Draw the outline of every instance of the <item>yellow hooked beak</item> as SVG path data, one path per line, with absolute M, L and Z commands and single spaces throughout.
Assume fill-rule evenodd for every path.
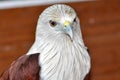
M 72 41 L 73 39 L 73 34 L 71 26 L 71 22 L 67 20 L 64 22 L 63 31 L 67 34 L 67 36 L 68 34 Z

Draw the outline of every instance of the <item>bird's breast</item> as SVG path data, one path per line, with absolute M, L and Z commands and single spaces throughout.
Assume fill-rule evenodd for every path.
M 70 44 L 66 42 L 66 44 L 55 44 L 55 43 L 50 45 L 49 43 L 46 48 L 45 47 L 41 53 L 40 58 L 41 71 L 41 75 L 40 75 L 42 80 L 79 80 L 77 79 L 82 80 L 88 72 L 89 71 L 87 71 L 89 67 L 88 62 L 89 64 L 89 56 L 88 54 L 83 47 L 82 48 L 79 44 L 75 43 Z

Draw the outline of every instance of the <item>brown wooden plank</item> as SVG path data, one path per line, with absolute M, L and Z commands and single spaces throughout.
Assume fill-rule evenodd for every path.
M 101 1 L 87 2 L 71 3 L 67 3 L 70 5 L 74 8 L 75 8 L 77 12 L 81 22 L 81 26 L 85 43 L 89 48 L 92 61 L 91 80 L 120 80 L 119 73 L 120 75 L 120 66 L 119 62 L 120 60 L 119 56 L 120 56 L 119 52 L 120 46 L 120 8 L 119 10 L 120 4 L 119 6 L 120 1 L 118 0 L 110 0 L 108 1 Z M 21 55 L 26 53 L 34 41 L 35 30 L 37 22 L 37 21 L 39 14 L 49 5 L 47 5 L 43 6 L 30 7 L 22 8 L 10 9 L 4 10 L 0 10 L 0 54 L 0 75 L 2 71 L 6 69 L 11 62 Z
M 85 26 L 93 24 L 99 24 L 97 25 L 102 24 L 107 24 L 115 22 L 120 22 L 120 14 L 119 16 L 120 12 L 120 8 L 119 10 L 120 4 L 119 6 L 120 1 L 118 0 L 110 1 L 111 0 L 107 1 L 99 1 L 84 3 L 78 3 L 78 5 L 72 5 L 76 10 L 77 11 L 79 16 L 80 16 L 81 22 L 82 25 Z M 79 8 L 78 6 L 79 4 Z
M 87 45 L 95 48 L 95 47 L 99 47 L 104 45 L 104 47 L 109 47 L 110 45 L 114 45 L 112 46 L 116 45 L 120 45 L 120 41 L 119 43 L 120 39 L 120 33 L 116 34 L 106 35 L 101 36 L 87 37 L 85 38 L 85 42 Z
M 83 34 L 87 36 L 87 37 L 96 36 L 110 35 L 114 33 L 114 34 L 118 34 L 120 31 L 120 23 L 118 22 L 116 23 L 112 23 L 106 24 L 94 25 L 96 24 L 92 25 L 86 26 L 87 27 L 81 26 Z
M 119 67 L 120 69 L 120 65 L 119 62 L 120 60 L 119 55 L 120 57 L 119 51 L 120 47 L 119 45 L 115 46 L 111 45 L 112 46 L 106 47 L 102 46 L 98 48 L 91 48 L 90 50 L 92 58 L 92 66 L 93 64 L 92 68 L 92 72 L 94 72 L 92 75 L 92 79 L 98 80 L 102 79 L 103 80 L 107 79 L 106 80 L 110 79 L 111 80 L 114 78 L 116 80 L 119 80 L 120 78 L 118 75 L 119 73 L 120 75 Z M 116 78 L 117 76 L 117 79 Z
M 99 48 L 91 48 L 90 52 L 91 52 L 91 55 L 93 60 L 93 64 L 95 65 L 93 67 L 96 67 L 97 68 L 99 66 L 109 65 L 110 64 L 112 65 L 112 64 L 119 64 L 119 61 L 120 59 L 119 59 L 119 45 L 118 46 L 110 46 L 110 47 L 99 47 Z M 94 49 L 96 49 L 94 50 Z M 96 51 L 95 51 L 96 50 Z

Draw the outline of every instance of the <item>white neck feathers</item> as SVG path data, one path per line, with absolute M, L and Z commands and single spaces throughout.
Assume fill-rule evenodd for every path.
M 49 37 L 47 37 L 47 36 L 43 38 L 44 37 L 39 38 L 40 42 L 35 42 L 33 49 L 31 49 L 29 53 L 36 51 L 40 53 L 39 59 L 39 63 L 41 67 L 40 76 L 41 76 L 41 80 L 83 80 L 85 76 L 89 71 L 90 65 L 90 59 L 87 51 L 86 48 L 83 43 L 83 42 L 77 34 L 73 34 L 76 35 L 72 43 L 68 36 L 63 36 L 61 40 L 61 36 L 56 36 L 59 38 L 54 38 L 54 35 Z

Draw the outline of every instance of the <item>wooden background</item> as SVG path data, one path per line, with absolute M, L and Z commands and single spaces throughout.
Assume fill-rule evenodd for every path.
M 87 47 L 89 47 L 91 57 L 92 61 L 92 65 L 91 74 L 90 76 L 91 80 L 120 80 L 120 32 L 120 1 L 114 1 L 116 0 L 110 1 L 111 0 L 107 1 L 87 2 L 71 3 L 67 3 L 71 6 L 77 11 L 79 17 L 81 22 L 81 26 L 84 40 Z M 33 44 L 34 40 L 35 30 L 37 22 L 38 17 L 39 15 L 48 5 L 44 6 L 40 6 L 32 7 L 20 8 L 14 9 L 0 10 L 0 74 L 9 66 L 12 61 L 16 59 L 21 55 L 26 53 L 29 49 L 32 44 Z

